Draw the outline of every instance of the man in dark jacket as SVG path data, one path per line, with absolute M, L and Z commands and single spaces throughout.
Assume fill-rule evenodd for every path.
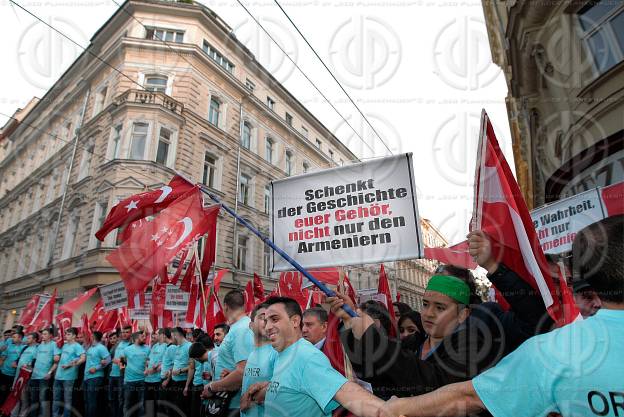
M 386 332 L 374 325 L 373 320 L 364 313 L 358 318 L 351 318 L 344 314 L 340 308 L 346 298 L 331 298 L 333 311 L 343 319 L 345 326 L 342 336 L 343 344 L 358 377 L 372 384 L 374 393 L 381 398 L 388 398 L 394 395 L 400 397 L 425 393 L 447 384 L 467 380 L 493 366 L 503 357 L 532 335 L 550 329 L 552 321 L 547 315 L 545 306 L 532 287 L 503 265 L 492 261 L 487 238 L 479 232 L 469 234 L 469 242 L 471 253 L 480 264 L 487 267 L 490 279 L 507 300 L 512 308 L 506 313 L 495 303 L 477 303 L 478 298 L 467 283 L 469 279 L 469 271 L 445 265 L 437 270 L 439 275 L 432 277 L 425 292 L 422 315 L 423 325 L 429 337 L 416 353 L 402 348 L 401 341 L 388 338 Z

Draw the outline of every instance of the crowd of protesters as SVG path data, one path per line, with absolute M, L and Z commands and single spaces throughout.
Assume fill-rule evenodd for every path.
M 571 267 L 574 298 L 584 319 L 557 330 L 539 294 L 510 268 L 493 258 L 488 237 L 479 231 L 467 236 L 471 255 L 488 273 L 489 279 L 510 305 L 505 311 L 498 303 L 484 302 L 477 296 L 471 271 L 450 265 L 441 265 L 427 284 L 420 313 L 404 303 L 393 303 L 397 321 L 393 322 L 384 303 L 369 301 L 360 305 L 342 292 L 303 312 L 296 300 L 285 297 L 269 297 L 247 314 L 244 293 L 233 289 L 222 300 L 227 323 L 218 324 L 210 336 L 199 329 L 163 328 L 148 334 L 128 326 L 106 335 L 94 331 L 90 345 L 84 345 L 76 328 L 67 328 L 61 348 L 50 329 L 24 335 L 19 327 L 5 331 L 0 348 L 0 402 L 6 398 L 21 367 L 32 368 L 32 376 L 13 415 L 28 417 L 110 416 L 115 417 L 174 415 L 193 417 L 216 416 L 317 417 L 335 415 L 380 416 L 407 416 L 470 415 L 488 412 L 496 416 L 535 416 L 624 415 L 624 362 L 621 355 L 624 344 L 624 216 L 616 216 L 591 225 L 578 234 L 574 243 Z M 359 313 L 352 318 L 342 307 L 346 304 Z M 336 345 L 343 356 L 337 358 Z

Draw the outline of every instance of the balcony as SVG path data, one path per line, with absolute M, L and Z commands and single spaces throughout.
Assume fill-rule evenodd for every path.
M 136 89 L 130 89 L 115 98 L 115 103 L 118 105 L 122 105 L 127 103 L 138 104 L 144 104 L 161 106 L 170 111 L 178 115 L 181 115 L 184 105 L 171 97 L 161 92 L 154 92 Z

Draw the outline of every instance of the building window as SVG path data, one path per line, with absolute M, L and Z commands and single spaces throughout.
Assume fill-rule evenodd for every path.
M 149 75 L 145 77 L 144 88 L 149 91 L 165 93 L 167 88 L 168 77 L 163 75 Z
M 166 128 L 162 127 L 161 126 L 160 130 L 158 143 L 156 157 L 156 162 L 165 165 L 167 165 L 171 141 L 172 131 Z
M 309 171 L 310 167 L 309 163 L 305 162 L 303 162 L 303 173 L 307 173 Z
M 148 123 L 138 122 L 133 123 L 130 148 L 130 152 L 129 159 L 144 159 L 146 143 L 147 139 L 148 127 Z
M 288 113 L 286 113 L 285 116 L 286 123 L 291 126 L 293 125 L 293 116 Z
M 146 29 L 146 39 L 150 39 L 162 41 L 179 43 L 183 43 L 184 33 L 183 31 L 168 29 L 152 27 Z
M 203 173 L 202 180 L 203 184 L 211 188 L 215 188 L 215 184 L 217 165 L 216 166 L 217 159 L 215 156 L 207 152 L 205 154 Z
M 92 142 L 87 144 L 87 147 L 83 149 L 80 166 L 79 168 L 78 181 L 82 180 L 89 175 L 92 158 L 94 150 L 94 145 Z
M 615 2 L 610 0 L 590 1 L 586 6 L 581 9 L 578 14 L 581 27 L 584 33 L 584 42 L 590 55 L 593 59 L 595 67 L 599 74 L 604 73 L 624 59 L 624 9 L 621 2 Z
M 249 150 L 251 145 L 251 134 L 252 130 L 251 126 L 248 122 L 244 122 L 243 125 L 243 132 L 241 141 L 241 146 L 244 148 Z
M 309 132 L 307 128 L 303 126 L 301 127 L 302 131 L 302 135 L 306 138 L 310 137 L 309 136 Z
M 62 259 L 66 259 L 73 256 L 75 243 L 76 239 L 76 235 L 78 230 L 79 218 L 75 213 L 70 216 L 65 235 L 62 253 Z
M 219 124 L 220 104 L 218 100 L 214 98 L 211 98 L 210 102 L 208 120 L 212 125 L 218 126 Z
M 251 177 L 241 173 L 239 182 L 240 181 L 239 185 L 240 193 L 239 198 L 241 203 L 246 205 L 250 205 L 251 199 Z
M 328 152 L 331 160 L 333 161 L 334 159 L 334 154 L 333 150 L 329 149 Z
M 268 214 L 270 210 L 271 198 L 271 189 L 270 185 L 266 185 L 264 191 L 264 212 Z
M 248 90 L 249 89 L 252 93 L 255 89 L 255 85 L 252 81 L 247 78 L 245 84 Z
M 99 113 L 104 107 L 105 102 L 107 94 L 107 86 L 103 86 L 96 94 L 93 116 Z
M 317 137 L 316 139 L 316 147 L 319 149 L 321 149 L 322 142 Z
M 217 50 L 212 46 L 204 39 L 202 48 L 205 53 L 214 61 L 228 72 L 232 73 L 234 68 L 234 64 L 226 58 Z
M 270 138 L 266 138 L 265 147 L 265 158 L 267 162 L 272 163 L 273 161 L 273 153 L 274 143 L 272 139 Z
M 342 159 L 340 159 L 340 166 L 344 166 L 344 160 Z
M 108 207 L 107 201 L 103 203 L 96 203 L 95 217 L 94 219 L 95 223 L 93 232 L 91 237 L 92 239 L 92 243 L 91 247 L 99 248 L 102 246 L 102 242 L 99 239 L 95 238 L 94 233 L 102 227 L 106 218 L 107 214 L 107 205 Z
M 285 155 L 285 171 L 288 176 L 292 175 L 293 171 L 293 157 L 292 152 L 288 151 L 287 151 Z
M 68 140 L 72 139 L 73 135 L 72 126 L 72 122 L 66 122 L 64 126 L 64 137 L 67 141 Z
M 263 271 L 265 276 L 269 276 L 270 272 L 271 262 L 271 248 L 267 245 L 263 245 Z
M 249 237 L 238 235 L 238 243 L 237 264 L 237 268 L 241 270 L 247 270 L 247 265 L 248 247 Z
M 274 110 L 275 104 L 275 102 L 271 97 L 267 96 L 266 101 L 267 106 L 272 110 Z
M 119 156 L 121 142 L 122 134 L 121 136 L 122 129 L 122 125 L 118 125 L 113 128 L 112 147 L 111 159 L 117 159 Z

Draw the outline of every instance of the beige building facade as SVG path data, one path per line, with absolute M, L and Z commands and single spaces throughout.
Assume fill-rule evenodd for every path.
M 503 69 L 508 88 L 506 101 L 510 125 L 517 178 L 529 207 L 533 208 L 600 186 L 608 185 L 624 180 L 624 2 L 607 0 L 587 1 L 560 0 L 545 2 L 533 2 L 525 0 L 482 0 L 493 61 Z
M 343 164 L 356 159 L 349 150 L 258 63 L 250 51 L 235 38 L 230 27 L 205 6 L 152 0 L 129 0 L 94 34 L 87 51 L 81 55 L 43 97 L 17 112 L 0 133 L 0 320 L 6 326 L 11 325 L 29 298 L 34 294 L 58 289 L 61 302 L 86 289 L 119 280 L 119 275 L 104 258 L 116 247 L 116 235 L 112 232 L 103 243 L 93 237 L 110 209 L 124 197 L 166 184 L 177 171 L 205 185 L 259 229 L 268 232 L 269 180 Z M 256 271 L 267 281 L 264 287 L 272 288 L 276 279 L 269 275 L 269 253 L 262 243 L 225 214 L 221 214 L 218 223 L 217 267 L 233 270 L 224 281 L 224 288 L 244 286 Z

